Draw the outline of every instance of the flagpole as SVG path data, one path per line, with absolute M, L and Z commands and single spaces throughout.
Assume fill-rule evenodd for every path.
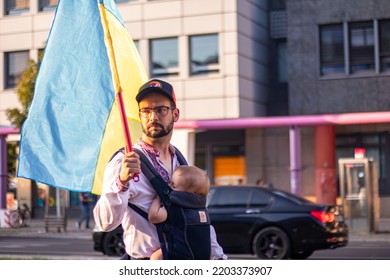
M 120 80 L 117 68 L 117 65 L 115 57 L 111 35 L 109 30 L 108 23 L 104 6 L 101 2 L 99 8 L 102 14 L 103 19 L 106 31 L 107 38 L 108 44 L 108 49 L 109 55 L 112 59 L 113 65 L 112 69 L 114 78 L 116 97 L 118 103 L 121 120 L 126 144 L 126 152 L 133 152 L 130 133 L 126 115 L 121 86 L 120 84 Z M 140 179 L 137 173 L 132 177 L 136 182 Z

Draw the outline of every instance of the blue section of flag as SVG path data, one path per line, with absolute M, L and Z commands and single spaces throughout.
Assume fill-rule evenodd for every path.
M 113 14 L 117 19 L 120 22 L 124 25 L 124 23 L 121 17 L 120 16 L 119 10 L 118 10 L 117 6 L 114 1 L 108 0 L 98 0 L 98 2 L 100 2 L 104 6 L 106 10 Z
M 74 0 L 59 2 L 36 83 L 34 98 L 27 119 L 22 128 L 18 170 L 17 176 L 34 180 L 53 186 L 76 191 L 90 191 L 93 183 L 94 173 L 107 120 L 113 105 L 115 97 L 111 72 L 106 48 L 104 42 L 104 34 L 98 7 L 98 1 Z M 114 1 L 103 1 L 106 6 L 121 20 Z

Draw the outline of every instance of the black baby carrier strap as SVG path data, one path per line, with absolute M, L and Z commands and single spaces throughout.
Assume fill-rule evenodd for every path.
M 174 191 L 164 180 L 154 167 L 147 157 L 138 149 L 133 150 L 140 155 L 141 163 L 141 168 L 143 173 L 151 183 L 168 213 L 166 221 L 156 225 L 163 254 L 164 259 L 210 259 L 211 248 L 210 233 L 210 222 L 206 207 L 206 196 L 191 193 Z M 145 218 L 147 218 L 147 214 L 142 210 L 133 204 L 129 203 L 130 207 Z M 185 159 L 178 149 L 176 149 L 176 154 L 181 165 L 188 165 Z

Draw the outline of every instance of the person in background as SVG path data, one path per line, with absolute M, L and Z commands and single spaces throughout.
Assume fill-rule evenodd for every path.
M 256 185 L 259 186 L 264 186 L 265 183 L 263 179 L 260 178 L 256 180 Z
M 82 212 L 81 215 L 76 223 L 76 227 L 80 229 L 82 225 L 82 224 L 85 220 L 85 229 L 90 229 L 91 208 L 91 207 L 93 199 L 92 198 L 88 192 L 80 192 L 79 195 L 80 207 Z
M 271 183 L 264 183 L 266 182 L 262 179 L 260 178 L 256 181 L 256 185 L 259 186 L 270 189 L 274 189 L 273 184 Z

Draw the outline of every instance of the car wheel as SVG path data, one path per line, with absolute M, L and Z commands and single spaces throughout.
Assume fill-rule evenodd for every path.
M 125 252 L 124 244 L 123 239 L 123 231 L 121 230 L 117 230 L 117 229 L 110 232 L 107 232 L 106 235 L 104 239 L 104 243 L 103 248 L 106 255 L 111 256 L 123 256 Z
M 289 258 L 290 254 L 290 242 L 288 237 L 285 232 L 280 229 L 276 227 L 267 227 L 258 232 L 255 237 L 253 243 L 253 249 L 256 255 L 261 259 L 284 259 Z
M 298 253 L 293 253 L 291 257 L 291 259 L 303 260 L 308 258 L 309 257 L 313 254 L 313 251 L 309 251 L 311 250 L 307 251 L 303 251 Z

